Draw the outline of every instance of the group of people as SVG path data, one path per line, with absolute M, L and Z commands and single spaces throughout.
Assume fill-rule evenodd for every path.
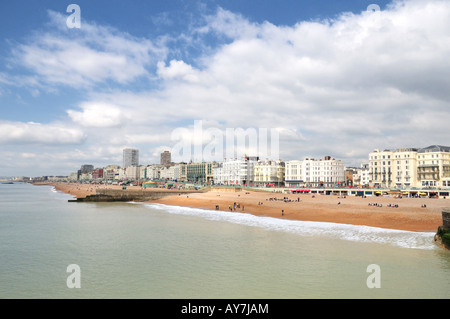
M 384 207 L 383 206 L 382 204 L 374 203 L 369 203 L 368 206 Z M 399 207 L 398 204 L 387 204 L 387 208 L 388 207 L 398 208 Z
M 229 205 L 229 210 L 232 211 L 236 211 L 236 208 L 241 208 L 241 206 L 238 202 L 237 204 L 235 201 L 233 205 Z M 244 211 L 244 205 L 242 205 L 242 211 Z
M 274 197 L 272 197 L 265 200 L 268 201 L 266 200 L 271 201 L 283 201 L 287 203 L 288 202 L 301 202 L 300 196 L 299 198 L 298 196 L 297 200 L 290 199 L 287 197 L 283 197 L 282 199 Z

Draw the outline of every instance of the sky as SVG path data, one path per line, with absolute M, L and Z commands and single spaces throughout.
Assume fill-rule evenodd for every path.
M 122 165 L 122 149 L 132 147 L 140 149 L 140 165 L 159 163 L 162 150 L 173 151 L 173 160 L 215 161 L 229 154 L 217 147 L 211 152 L 211 146 L 231 132 L 250 135 L 257 131 L 259 142 L 276 140 L 277 152 L 271 152 L 284 161 L 329 156 L 343 160 L 347 166 L 357 166 L 368 161 L 368 154 L 373 150 L 450 144 L 449 124 L 450 120 L 450 2 L 437 0 L 372 1 L 358 0 L 333 1 L 281 0 L 180 0 L 148 1 L 141 0 L 31 1 L 1 1 L 0 9 L 0 176 L 68 175 L 88 163 L 100 168 L 110 164 Z M 249 137 L 246 149 L 235 148 L 235 155 L 261 155 Z M 70 4 L 76 4 L 80 10 L 67 10 Z M 188 153 L 187 146 L 200 151 Z

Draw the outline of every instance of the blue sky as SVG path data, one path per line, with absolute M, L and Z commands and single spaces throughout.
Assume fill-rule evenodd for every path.
M 141 149 L 141 164 L 158 163 L 160 151 L 173 148 L 177 141 L 172 136 L 177 129 L 184 129 L 183 141 L 205 145 L 209 140 L 195 141 L 192 136 L 194 121 L 202 121 L 204 129 L 224 131 L 228 128 L 278 129 L 280 139 L 280 158 L 284 160 L 331 156 L 344 160 L 347 165 L 356 166 L 367 160 L 368 153 L 375 148 L 420 147 L 436 144 L 449 145 L 449 69 L 450 6 L 448 1 L 430 0 L 387 1 L 275 1 L 271 0 L 249 1 L 238 0 L 218 1 L 89 1 L 15 1 L 0 3 L 0 176 L 67 175 L 84 164 L 99 166 L 121 163 L 121 150 L 127 146 Z M 81 28 L 68 28 L 66 8 L 71 2 L 81 7 Z M 369 4 L 379 5 L 380 12 L 367 12 Z

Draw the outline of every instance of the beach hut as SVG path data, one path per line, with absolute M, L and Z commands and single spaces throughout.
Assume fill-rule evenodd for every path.
M 141 185 L 145 188 L 157 188 L 157 183 L 152 181 L 149 181 L 144 183 Z

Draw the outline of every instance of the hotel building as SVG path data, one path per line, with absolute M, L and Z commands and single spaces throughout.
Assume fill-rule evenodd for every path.
M 445 188 L 450 187 L 450 147 L 434 145 L 419 150 L 417 154 L 417 174 L 421 187 L 430 187 Z
M 255 165 L 259 162 L 259 157 L 255 156 L 248 156 L 244 155 L 239 159 L 227 159 L 222 163 L 217 164 L 214 168 L 213 177 L 215 184 L 228 185 L 249 185 L 255 183 Z
M 257 184 L 272 185 L 281 186 L 284 184 L 285 172 L 285 163 L 280 160 L 274 161 L 271 160 L 267 161 L 260 161 L 254 165 L 254 182 Z
M 324 160 L 320 159 L 307 158 L 302 161 L 297 160 L 286 162 L 285 171 L 285 182 L 288 187 L 304 186 L 313 187 L 332 187 L 338 185 L 344 185 L 345 181 L 346 181 L 345 168 L 343 161 L 334 159 L 329 156 L 325 156 Z
M 369 154 L 369 171 L 372 187 L 406 189 L 411 188 L 436 187 L 438 188 L 450 186 L 450 147 L 434 145 L 423 148 L 402 148 L 394 150 L 385 150 L 381 151 L 377 149 Z
M 381 151 L 376 148 L 373 152 L 369 154 L 369 173 L 371 181 L 371 186 L 383 188 L 404 188 L 417 187 L 417 148 L 401 148 L 394 150 L 385 150 Z

